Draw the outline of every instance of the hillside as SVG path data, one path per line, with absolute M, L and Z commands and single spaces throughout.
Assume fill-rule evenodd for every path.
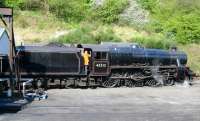
M 199 45 L 200 41 L 200 4 L 199 0 L 156 0 L 64 0 L 6 0 L 4 1 L 0 1 L 0 6 L 8 6 L 14 8 L 14 26 L 16 39 L 18 44 L 22 43 L 46 43 L 53 41 L 64 43 L 98 43 L 102 41 L 121 41 L 136 42 L 141 44 L 146 47 L 168 49 L 174 45 L 178 45 L 179 49 L 187 52 L 189 56 L 189 66 L 191 66 L 193 70 L 200 73 L 200 61 L 198 52 L 200 49 Z

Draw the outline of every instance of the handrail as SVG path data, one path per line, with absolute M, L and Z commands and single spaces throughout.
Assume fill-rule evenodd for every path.
M 28 80 L 30 81 L 23 82 L 23 87 L 22 94 L 23 92 L 23 97 L 26 97 L 26 85 L 34 81 L 33 80 L 33 79 Z

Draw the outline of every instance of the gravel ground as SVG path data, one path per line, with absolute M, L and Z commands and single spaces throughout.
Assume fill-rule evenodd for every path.
M 200 85 L 199 81 L 196 81 L 195 85 L 191 87 L 178 86 L 153 88 L 149 87 L 137 88 L 118 88 L 106 89 L 102 88 L 94 89 L 56 89 L 48 91 L 49 99 L 40 101 L 35 101 L 31 104 L 25 109 L 15 114 L 6 114 L 0 115 L 0 121 L 200 121 Z

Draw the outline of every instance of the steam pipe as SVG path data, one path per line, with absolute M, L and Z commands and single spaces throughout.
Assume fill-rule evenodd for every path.
M 177 57 L 176 62 L 177 60 L 177 66 L 180 67 L 181 65 L 180 61 Z

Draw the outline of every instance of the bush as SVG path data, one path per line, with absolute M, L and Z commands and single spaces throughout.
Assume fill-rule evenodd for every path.
M 175 40 L 180 43 L 184 44 L 189 43 L 200 43 L 200 29 L 199 25 L 200 17 L 200 4 L 199 0 L 189 0 L 191 1 L 185 0 L 159 0 L 161 1 L 153 0 L 138 0 L 144 8 L 148 10 L 152 13 L 152 17 L 153 19 L 149 28 L 155 32 L 160 33 L 164 33 L 162 34 L 167 35 L 170 33 L 171 36 L 174 36 Z
M 45 8 L 45 5 L 47 5 L 47 0 L 5 0 L 5 2 L 6 6 L 16 8 L 14 9 L 29 10 L 40 10 Z
M 19 6 L 21 8 L 19 9 L 26 10 L 38 10 L 45 9 L 45 7 L 46 3 L 47 5 L 46 0 L 20 0 L 22 1 Z
M 119 42 L 122 40 L 118 37 L 117 37 L 111 28 L 108 28 L 104 30 L 102 29 L 101 28 L 98 32 L 97 30 L 97 34 L 95 36 L 95 41 L 99 43 L 104 42 L 102 41 L 107 42 Z
M 149 10 L 152 14 L 154 11 L 156 5 L 157 7 L 157 0 L 137 0 L 142 6 L 143 8 Z
M 85 27 L 81 27 L 77 29 L 70 32 L 66 35 L 64 35 L 58 38 L 58 42 L 65 43 L 97 43 L 94 41 L 94 37 L 91 33 L 92 30 L 88 29 L 90 28 Z
M 49 8 L 50 12 L 54 13 L 57 17 L 61 18 L 68 22 L 79 22 L 85 19 L 87 13 L 89 9 L 88 0 L 48 0 L 49 4 Z
M 96 8 L 93 7 L 91 3 L 92 3 L 92 0 L 6 0 L 6 4 L 7 6 L 23 10 L 42 10 L 47 12 L 49 11 L 54 14 L 59 18 L 63 19 L 67 22 L 80 22 L 84 20 L 95 21 L 100 21 L 106 23 L 110 23 L 117 22 L 119 18 L 119 14 L 125 9 L 128 4 L 128 0 L 105 0 L 104 4 L 103 5 Z M 3 4 L 3 3 L 4 2 L 0 3 Z
M 5 6 L 15 8 L 19 8 L 19 6 L 22 2 L 23 4 L 23 0 L 6 0 L 4 1 L 5 5 Z
M 93 25 L 86 25 L 82 26 L 70 32 L 66 35 L 62 36 L 58 38 L 58 42 L 65 43 L 96 43 L 96 44 L 101 42 L 104 41 L 113 41 L 117 42 L 121 41 L 120 38 L 119 38 L 116 36 L 111 28 L 107 28 L 105 29 L 101 27 L 96 27 Z
M 128 4 L 128 0 L 105 0 L 105 2 L 103 5 L 96 8 L 95 8 L 91 6 L 92 0 L 64 0 L 66 1 L 60 0 L 48 0 L 49 8 L 50 12 L 54 13 L 56 15 L 60 18 L 63 18 L 65 21 L 70 22 L 79 22 L 84 20 L 95 21 L 100 21 L 106 23 L 112 23 L 118 21 L 119 17 L 119 14 L 125 9 Z
M 179 16 L 170 20 L 170 21 L 165 24 L 165 30 L 166 32 L 170 32 L 174 34 L 176 38 L 176 40 L 180 43 L 184 44 L 189 43 L 200 43 L 200 29 L 199 25 L 200 17 L 200 13 L 194 13 L 196 12 L 185 15 Z
M 117 22 L 119 19 L 119 14 L 123 12 L 123 10 L 127 7 L 128 3 L 128 0 L 106 0 L 104 4 L 95 9 L 95 12 L 93 12 L 92 18 L 96 20 L 99 20 L 105 23 L 110 23 Z
M 4 1 L 0 1 L 0 7 L 4 7 L 5 5 L 5 1 L 3 0 Z

